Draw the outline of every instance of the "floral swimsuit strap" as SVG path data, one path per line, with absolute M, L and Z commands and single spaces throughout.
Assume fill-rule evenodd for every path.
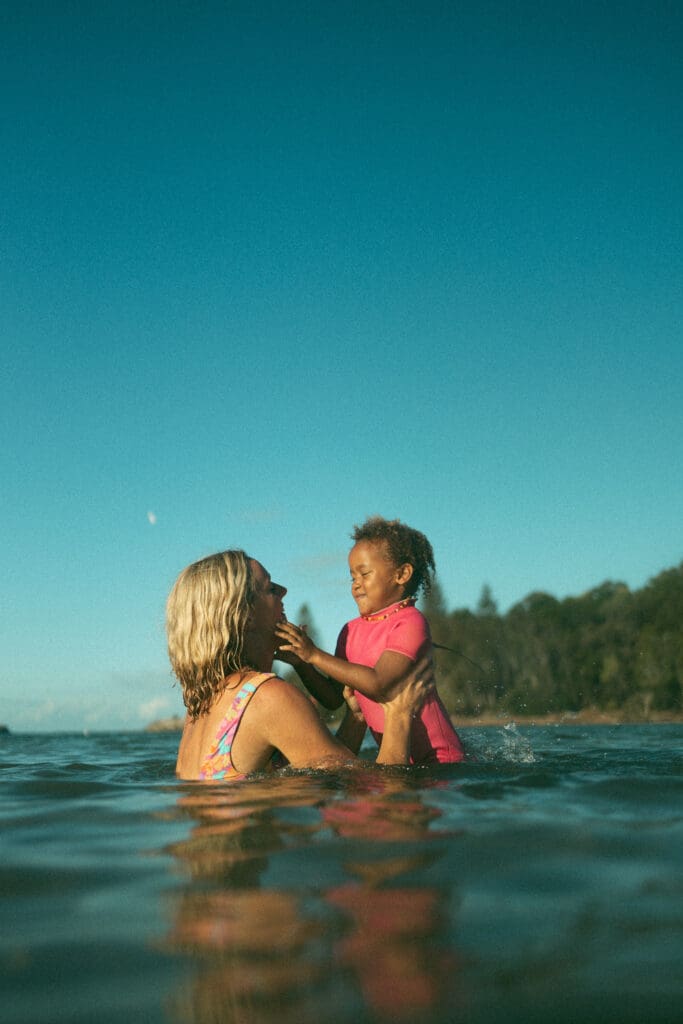
M 261 684 L 270 678 L 274 678 L 276 674 L 271 672 L 257 674 L 242 684 L 232 701 L 228 712 L 221 721 L 211 747 L 200 768 L 199 778 L 203 780 L 234 780 L 244 778 L 246 774 L 238 772 L 232 761 L 231 749 L 241 718 L 253 695 Z

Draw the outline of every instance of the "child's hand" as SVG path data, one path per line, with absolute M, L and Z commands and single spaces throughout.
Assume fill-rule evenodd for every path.
M 356 720 L 363 723 L 365 722 L 364 716 L 357 699 L 355 695 L 355 691 L 351 688 L 345 685 L 343 692 L 343 695 L 350 712 L 351 712 Z
M 295 668 L 302 663 L 300 658 L 291 651 L 278 647 L 275 652 L 274 659 L 289 665 Z
M 288 658 L 280 655 L 289 653 L 301 661 L 309 662 L 318 649 L 311 639 L 306 635 L 306 626 L 298 626 L 288 622 L 281 622 L 276 629 L 276 635 L 280 641 L 277 653 L 279 660 L 288 661 Z

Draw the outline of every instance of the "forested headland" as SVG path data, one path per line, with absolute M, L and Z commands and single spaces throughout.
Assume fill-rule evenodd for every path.
M 439 690 L 450 713 L 458 719 L 508 714 L 517 717 L 590 711 L 617 712 L 623 718 L 634 721 L 680 713 L 683 684 L 683 564 L 660 573 L 639 590 L 631 591 L 625 583 L 606 582 L 579 596 L 560 600 L 544 592 L 531 593 L 501 616 L 489 587 L 484 585 L 477 610 L 448 610 L 437 585 L 420 604 L 430 623 L 434 641 L 457 653 L 437 650 Z

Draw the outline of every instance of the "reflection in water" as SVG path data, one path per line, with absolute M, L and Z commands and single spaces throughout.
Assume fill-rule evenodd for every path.
M 337 954 L 340 964 L 354 968 L 367 1003 L 379 1016 L 394 1020 L 407 1018 L 425 1020 L 426 1014 L 444 1002 L 451 970 L 455 965 L 452 958 L 443 953 L 432 940 L 439 930 L 439 911 L 437 893 L 424 889 L 396 889 L 372 891 L 362 886 L 349 885 L 328 894 L 328 899 L 346 912 L 353 922 L 353 930 L 338 946 Z
M 188 881 L 176 907 L 171 946 L 190 957 L 197 969 L 191 984 L 186 986 L 172 1007 L 175 1019 L 203 1024 L 221 1021 L 250 1022 L 289 1021 L 286 1003 L 295 1005 L 313 984 L 320 969 L 304 951 L 320 935 L 320 926 L 301 915 L 295 895 L 259 887 L 270 857 L 284 847 L 284 831 L 276 817 L 277 807 L 307 805 L 312 797 L 305 780 L 292 779 L 287 790 L 268 780 L 237 785 L 192 787 L 178 802 L 179 811 L 193 818 L 194 826 L 188 838 L 171 849 Z
M 429 838 L 429 825 L 440 816 L 439 812 L 426 806 L 413 793 L 411 798 L 397 781 L 387 780 L 379 791 L 331 805 L 323 811 L 326 821 L 335 823 L 340 835 L 395 843 L 412 842 L 419 852 L 401 856 L 392 847 L 378 860 L 348 863 L 347 868 L 358 880 L 329 891 L 325 897 L 347 914 L 353 928 L 338 944 L 336 952 L 340 964 L 353 968 L 360 983 L 366 1004 L 379 1018 L 396 1019 L 426 1019 L 428 1014 L 446 1001 L 449 980 L 457 959 L 439 946 L 438 938 L 445 926 L 441 913 L 441 900 L 447 898 L 432 887 L 398 887 L 395 881 L 427 866 L 437 855 L 432 848 L 423 849 L 420 841 Z
M 169 946 L 189 960 L 193 975 L 170 1007 L 174 1019 L 200 1024 L 231 1022 L 238 1024 L 295 1024 L 330 1019 L 355 1022 L 392 1019 L 435 1020 L 452 998 L 457 955 L 449 948 L 441 901 L 448 895 L 424 883 L 424 874 L 439 858 L 438 811 L 425 806 L 404 772 L 358 770 L 334 773 L 299 773 L 223 786 L 184 786 L 177 813 L 189 816 L 193 824 L 190 836 L 170 849 L 186 882 L 175 902 Z M 292 856 L 301 868 L 292 880 Z

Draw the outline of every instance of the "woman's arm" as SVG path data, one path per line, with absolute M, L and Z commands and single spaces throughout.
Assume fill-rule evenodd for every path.
M 410 735 L 413 721 L 429 694 L 433 692 L 435 686 L 432 660 L 428 656 L 420 659 L 415 668 L 409 673 L 404 686 L 392 700 L 383 702 L 384 712 L 384 731 L 381 746 L 376 760 L 378 764 L 404 764 L 410 762 Z
M 279 750 L 293 768 L 324 767 L 353 763 L 355 758 L 351 751 L 327 729 L 310 699 L 293 684 L 276 677 L 262 684 L 252 699 L 251 704 L 242 726 L 249 724 L 252 730 L 257 730 L 262 741 Z
M 257 731 L 262 741 L 278 749 L 294 768 L 315 767 L 322 768 L 357 763 L 357 758 L 338 738 L 331 735 L 308 698 L 292 684 L 276 677 L 262 684 L 253 699 L 240 729 L 249 724 L 251 732 Z M 430 657 L 424 655 L 408 672 L 404 686 L 392 700 L 385 703 L 385 730 L 377 761 L 384 764 L 406 764 L 410 758 L 409 740 L 412 717 L 419 709 L 434 685 L 433 665 Z M 345 720 L 349 733 L 353 732 L 355 742 L 360 724 L 351 710 Z

